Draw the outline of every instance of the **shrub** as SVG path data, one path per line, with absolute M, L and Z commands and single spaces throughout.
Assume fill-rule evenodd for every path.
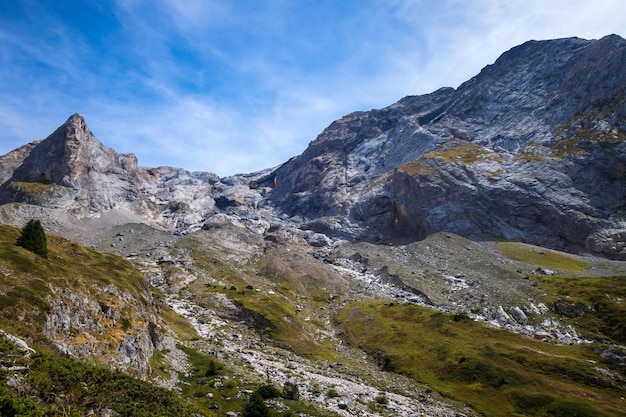
M 273 385 L 268 383 L 268 384 L 261 385 L 261 386 L 257 388 L 256 392 L 260 394 L 263 399 L 268 399 L 280 397 L 281 395 L 280 391 L 274 386 Z
M 327 392 L 327 396 L 331 398 L 335 398 L 340 397 L 340 395 L 334 388 L 330 388 Z
M 389 401 L 385 393 L 380 393 L 375 399 L 376 403 L 381 404 L 379 405 L 384 405 L 388 404 Z
M 24 226 L 20 235 L 17 240 L 16 245 L 24 248 L 46 259 L 48 254 L 46 236 L 40 221 L 32 219 Z
M 471 319 L 467 313 L 465 312 L 458 312 L 453 315 L 453 321 L 457 322 L 470 321 Z
M 298 386 L 294 383 L 288 381 L 284 384 L 283 388 L 283 392 L 282 394 L 283 398 L 291 400 L 297 400 L 299 397 L 299 391 Z
M 263 398 L 259 392 L 255 391 L 250 397 L 248 401 L 245 405 L 242 411 L 242 417 L 269 417 L 269 409 L 265 404 Z

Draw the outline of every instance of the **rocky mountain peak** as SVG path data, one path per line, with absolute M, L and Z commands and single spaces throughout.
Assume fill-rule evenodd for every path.
M 124 155 L 118 154 L 98 141 L 87 126 L 83 117 L 78 114 L 73 114 L 65 123 L 55 130 L 52 134 L 35 146 L 19 168 L 14 171 L 13 178 L 20 181 L 48 183 L 75 188 L 86 185 L 87 181 L 92 173 L 105 173 L 109 171 L 132 171 L 137 169 L 137 159 L 133 154 Z
M 378 240 L 421 239 L 437 231 L 446 230 L 466 236 L 488 236 L 529 242 L 559 248 L 585 248 L 612 254 L 621 253 L 626 249 L 623 241 L 626 192 L 623 164 L 626 159 L 626 72 L 626 40 L 611 34 L 599 40 L 573 38 L 527 42 L 510 50 L 457 89 L 442 89 L 427 95 L 406 98 L 384 109 L 353 113 L 333 123 L 299 156 L 287 162 L 272 175 L 274 187 L 268 198 L 282 210 L 295 218 L 304 219 L 304 227 L 338 236 Z

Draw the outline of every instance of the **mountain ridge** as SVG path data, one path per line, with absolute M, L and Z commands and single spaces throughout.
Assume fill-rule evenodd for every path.
M 67 210 L 79 218 L 95 218 L 116 209 L 156 227 L 183 234 L 198 230 L 215 215 L 226 215 L 262 231 L 274 224 L 288 224 L 335 239 L 345 238 L 388 242 L 417 240 L 441 230 L 468 236 L 518 240 L 559 249 L 590 251 L 621 259 L 626 257 L 624 169 L 626 126 L 626 77 L 621 69 L 626 62 L 626 41 L 615 34 L 594 41 L 575 38 L 527 42 L 502 54 L 495 62 L 456 89 L 443 88 L 426 95 L 406 97 L 383 109 L 352 113 L 330 124 L 302 153 L 274 169 L 222 178 L 210 173 L 190 172 L 177 167 L 141 168 L 133 154 L 119 154 L 101 144 L 88 129 L 82 116 L 76 114 L 46 139 L 0 157 L 0 204 L 19 203 Z
M 356 237 L 369 239 L 420 238 L 441 229 L 469 236 L 483 235 L 517 239 L 558 248 L 570 247 L 575 250 L 589 246 L 584 240 L 594 232 L 588 223 L 589 235 L 540 240 L 532 235 L 564 235 L 565 228 L 523 231 L 511 213 L 492 221 L 504 226 L 494 227 L 474 222 L 454 225 L 463 217 L 481 218 L 488 211 L 489 193 L 498 186 L 493 181 L 505 174 L 521 174 L 500 188 L 517 188 L 518 192 L 504 196 L 510 201 L 534 198 L 539 204 L 547 198 L 518 185 L 542 170 L 551 171 L 540 183 L 551 182 L 551 177 L 564 178 L 557 188 L 560 200 L 572 196 L 572 203 L 583 212 L 575 222 L 584 223 L 583 216 L 600 217 L 577 196 L 582 191 L 589 195 L 593 190 L 577 190 L 579 178 L 571 174 L 581 162 L 588 163 L 583 154 L 588 152 L 613 162 L 615 177 L 607 173 L 595 176 L 599 188 L 610 189 L 614 198 L 608 205 L 611 213 L 624 213 L 624 191 L 622 169 L 624 154 L 624 103 L 625 75 L 618 67 L 626 61 L 624 40 L 615 35 L 596 41 L 587 41 L 576 38 L 527 43 L 503 54 L 496 62 L 456 89 L 442 89 L 430 95 L 404 99 L 384 109 L 365 113 L 354 113 L 335 122 L 318 137 L 301 156 L 291 160 L 276 171 L 277 186 L 269 197 L 290 214 L 318 218 L 310 227 L 333 232 L 332 221 L 319 222 L 320 217 L 329 216 L 345 230 L 357 224 Z M 442 216 L 439 199 L 446 199 L 441 192 L 436 198 L 428 198 L 431 188 L 444 191 L 450 197 L 469 189 L 473 192 L 457 201 L 458 208 L 449 207 L 450 215 Z M 542 69 L 549 77 L 526 69 L 529 60 L 544 61 Z M 561 65 L 553 66 L 548 52 L 561 49 Z M 344 152 L 349 143 L 356 150 L 347 158 L 329 156 L 333 152 Z M 378 180 L 370 181 L 372 166 L 379 179 L 385 181 L 384 174 L 390 174 L 392 179 L 382 186 Z M 337 148 L 326 150 L 329 134 L 339 142 Z M 415 195 L 405 199 L 408 184 L 416 185 Z M 590 59 L 603 52 L 611 58 L 608 62 Z M 598 75 L 578 77 L 581 66 Z M 483 208 L 459 203 L 482 199 Z M 562 103 L 572 85 L 577 85 L 566 106 Z M 576 91 L 594 89 L 584 101 Z M 399 107 L 401 116 L 394 121 L 388 119 Z M 583 138 L 578 131 L 597 129 Z M 405 214 L 416 203 L 424 207 Z M 385 169 L 381 160 L 395 162 Z M 602 70 L 603 64 L 612 71 L 607 76 Z M 342 199 L 337 187 L 349 196 Z M 532 218 L 518 221 L 532 224 Z M 366 222 L 369 217 L 375 218 L 371 225 Z M 569 69 L 564 77 L 561 66 Z M 578 147 L 580 139 L 588 140 Z

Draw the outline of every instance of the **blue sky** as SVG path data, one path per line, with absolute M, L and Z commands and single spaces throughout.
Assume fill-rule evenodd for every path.
M 612 33 L 626 37 L 626 9 L 622 0 L 337 0 L 333 1 L 283 0 L 53 0 L 1 0 L 0 5 L 0 155 L 33 140 L 46 137 L 73 113 L 81 113 L 98 140 L 119 152 L 136 154 L 142 167 L 175 166 L 194 171 L 210 171 L 222 176 L 255 171 L 277 165 L 300 153 L 332 121 L 354 111 L 385 107 L 405 96 L 428 93 L 444 86 L 457 87 L 508 49 L 530 39 L 547 39 L 576 36 L 593 40 Z

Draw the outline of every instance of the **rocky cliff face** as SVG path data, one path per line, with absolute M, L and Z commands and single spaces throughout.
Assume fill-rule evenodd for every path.
M 626 202 L 626 73 L 621 69 L 626 62 L 626 41 L 618 36 L 609 36 L 594 42 L 575 38 L 538 42 L 532 41 L 512 49 L 456 90 L 447 88 L 425 96 L 408 97 L 385 109 L 351 114 L 333 123 L 299 156 L 280 167 L 270 178 L 275 187 L 269 200 L 292 216 L 300 216 L 308 228 L 337 235 L 378 240 L 421 239 L 434 232 L 444 230 L 468 236 L 489 236 L 575 250 L 582 248 L 619 257 L 626 256 L 624 243 Z
M 151 371 L 149 361 L 153 355 L 155 348 L 160 348 L 160 336 L 157 332 L 158 310 L 146 298 L 142 299 L 136 294 L 127 293 L 112 285 L 104 287 L 94 287 L 89 290 L 79 291 L 75 289 L 59 288 L 51 286 L 51 293 L 48 299 L 50 306 L 45 318 L 43 333 L 59 351 L 66 355 L 88 360 L 95 360 L 112 368 L 146 377 Z
M 427 95 L 407 97 L 384 109 L 353 113 L 331 124 L 302 153 L 275 170 L 221 179 L 210 173 L 192 173 L 178 168 L 140 168 L 134 155 L 119 155 L 96 140 L 80 115 L 75 115 L 45 140 L 31 143 L 0 158 L 0 203 L 21 203 L 61 210 L 78 219 L 107 217 L 114 223 L 143 222 L 165 230 L 186 233 L 200 228 L 216 214 L 225 215 L 261 233 L 276 223 L 285 223 L 332 237 L 378 241 L 413 241 L 443 230 L 463 235 L 524 241 L 560 249 L 598 251 L 617 258 L 626 258 L 626 120 L 626 40 L 612 34 L 599 40 L 567 39 L 525 43 L 507 52 L 457 89 L 444 88 Z

